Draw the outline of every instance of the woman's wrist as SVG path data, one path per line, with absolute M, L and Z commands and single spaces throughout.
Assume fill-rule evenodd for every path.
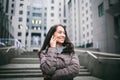
M 56 47 L 56 45 L 52 45 L 49 47 Z

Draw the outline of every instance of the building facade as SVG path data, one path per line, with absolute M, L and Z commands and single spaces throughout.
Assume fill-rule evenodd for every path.
M 13 38 L 17 39 L 30 51 L 34 51 L 39 50 L 43 43 L 45 37 L 49 29 L 52 25 L 58 24 L 62 24 L 66 26 L 69 37 L 75 46 L 85 47 L 83 48 L 91 47 L 100 49 L 100 51 L 110 52 L 114 52 L 119 53 L 120 51 L 120 11 L 119 6 L 120 8 L 120 0 L 70 0 L 17 0 L 0 0 L 0 38 Z
M 48 31 L 50 27 L 56 24 L 62 24 L 66 26 L 67 24 L 66 13 L 66 9 L 65 0 L 47 0 L 48 4 L 47 9 L 47 29 Z
M 8 7 L 11 6 L 15 3 L 11 1 L 12 2 L 8 1 L 7 3 L 7 0 L 0 0 L 0 38 L 3 38 L 1 39 L 6 38 L 14 38 L 14 28 L 12 24 L 11 26 L 12 21 L 11 23 L 11 17 L 15 14 L 11 13 L 14 9 L 15 8 L 12 9 Z M 9 4 L 9 5 L 8 6 L 8 4 Z
M 119 22 L 120 24 L 120 8 L 119 10 L 120 5 L 120 1 L 118 0 L 92 0 L 92 11 L 94 15 L 93 14 L 94 30 L 94 39 L 93 37 L 94 44 L 94 48 L 98 48 L 102 51 L 108 52 L 112 52 L 119 53 L 120 51 L 120 26 Z
M 67 12 L 68 16 L 67 19 L 68 17 L 68 22 L 69 30 L 70 34 L 69 32 L 69 37 L 70 37 L 75 46 L 88 47 L 86 46 L 91 44 L 92 47 L 93 41 L 93 26 L 92 15 L 91 4 L 91 0 L 67 0 L 67 3 L 68 7 L 67 5 L 68 10 Z
M 42 45 L 45 37 L 46 37 L 46 35 L 50 27 L 56 24 L 60 24 L 67 25 L 66 13 L 65 0 L 40 0 L 42 1 L 38 0 L 34 0 L 36 1 L 30 0 L 28 5 L 27 12 L 27 23 L 26 38 L 26 46 L 29 51 L 38 51 Z
M 47 29 L 47 4 L 44 3 L 46 3 L 45 0 L 40 0 L 42 1 L 38 0 L 34 0 L 36 1 L 30 0 L 28 5 L 27 8 L 27 20 L 26 18 L 27 23 L 26 38 L 26 46 L 29 51 L 38 51 L 40 48 L 46 35 Z
M 27 14 L 26 16 L 27 12 L 27 5 L 26 5 L 28 2 L 28 0 L 13 0 L 11 1 L 15 1 L 14 7 L 15 9 L 15 11 L 13 11 L 14 15 L 12 18 L 12 24 L 14 27 L 14 31 L 15 29 L 14 33 L 16 33 L 14 35 L 15 39 L 17 39 L 21 42 L 24 47 L 25 45 L 25 41 L 26 33 L 26 29 L 27 25 L 26 27 L 26 22 Z

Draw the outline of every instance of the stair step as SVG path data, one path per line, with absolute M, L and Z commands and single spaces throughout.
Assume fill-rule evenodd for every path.
M 92 74 L 89 72 L 79 72 L 78 76 L 90 76 Z
M 11 78 L 24 77 L 42 77 L 42 73 L 9 73 L 7 74 L 0 74 L 0 78 Z
M 29 69 L 38 68 L 39 69 L 40 68 L 40 64 L 5 64 L 7 65 L 0 66 L 0 70 L 5 69 Z
M 16 56 L 16 58 L 38 58 L 38 55 L 18 55 L 20 56 Z
M 39 58 L 13 58 L 11 61 L 11 63 L 15 63 L 14 64 L 16 63 L 23 64 L 30 63 L 28 64 L 33 64 L 40 63 Z
M 26 58 L 22 57 L 24 58 L 13 58 L 11 61 L 11 63 L 17 64 L 15 63 L 24 64 L 29 64 L 27 63 L 31 64 L 35 64 L 40 63 L 39 58 Z
M 18 60 L 22 61 L 20 60 L 26 61 L 24 60 L 28 60 L 32 61 L 30 60 L 39 61 L 39 58 L 14 58 L 11 60 L 17 61 L 15 60 L 20 61 Z
M 16 77 L 14 78 L 21 77 L 42 77 L 42 73 L 40 72 L 33 73 L 27 72 L 29 73 L 6 73 L 8 74 L 4 73 L 0 73 L 0 78 L 9 78 L 7 77 L 11 78 Z M 90 73 L 88 72 L 79 72 L 79 75 L 77 76 L 90 76 Z
M 1 69 L 0 74 L 3 73 L 40 73 L 43 72 L 39 69 L 31 69 L 23 70 L 25 69 L 19 70 L 15 69 L 17 70 L 2 70 Z
M 40 69 L 40 64 L 8 64 L 6 65 L 0 66 L 0 78 L 7 77 L 8 78 L 12 78 L 17 77 L 15 78 L 20 77 L 42 77 L 42 73 Z M 90 75 L 90 72 L 88 72 L 88 68 L 87 70 L 84 66 L 80 66 L 80 68 L 81 68 L 78 76 L 86 76 Z
M 24 78 L 25 77 L 21 78 L 0 78 L 0 80 L 44 80 L 44 78 L 42 77 L 32 77 L 34 78 L 30 77 Z M 103 80 L 98 78 L 97 77 L 91 76 L 90 76 L 78 76 L 73 79 L 74 80 Z
M 35 54 L 30 55 L 30 54 L 25 53 L 25 55 L 23 54 L 19 56 L 16 57 L 18 58 L 13 58 L 10 64 L 8 64 L 0 66 L 0 79 L 1 80 L 1 78 L 39 78 L 39 79 L 41 78 L 43 80 L 42 75 L 42 71 L 40 69 L 40 62 L 38 56 Z M 85 66 L 80 66 L 80 71 L 78 76 L 91 76 L 90 72 L 86 68 Z
M 0 70 L 7 69 L 7 70 L 10 69 L 40 69 L 40 64 L 9 64 L 1 66 L 0 65 Z M 80 66 L 80 69 L 85 69 L 85 66 Z
M 21 77 L 22 78 L 19 77 L 17 78 L 0 78 L 0 80 L 44 80 L 44 78 L 42 77 L 25 77 L 27 78 Z
M 78 76 L 73 79 L 75 80 L 102 80 L 102 79 L 92 76 Z
M 39 73 L 43 72 L 39 69 L 15 69 L 17 70 L 13 69 L 8 69 L 10 70 L 6 69 L 7 70 L 3 69 L 5 70 L 0 70 L 0 74 L 3 73 Z M 80 72 L 88 72 L 88 70 L 86 69 L 80 69 Z
M 25 63 L 30 64 L 36 64 L 40 62 L 35 61 L 27 62 L 23 62 L 19 61 L 21 62 L 17 61 L 19 62 L 12 62 L 10 63 L 17 64 L 15 63 L 23 64 L 27 64 Z
M 88 69 L 80 69 L 80 72 L 88 72 Z

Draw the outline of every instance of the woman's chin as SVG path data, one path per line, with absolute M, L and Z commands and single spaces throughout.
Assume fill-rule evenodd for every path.
M 61 44 L 65 42 L 63 41 L 60 41 L 56 43 Z

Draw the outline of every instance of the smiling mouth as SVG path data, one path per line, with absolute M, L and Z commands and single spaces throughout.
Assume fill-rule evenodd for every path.
M 60 38 L 58 39 L 64 40 L 64 38 Z
M 60 39 L 60 41 L 64 41 L 64 39 Z

